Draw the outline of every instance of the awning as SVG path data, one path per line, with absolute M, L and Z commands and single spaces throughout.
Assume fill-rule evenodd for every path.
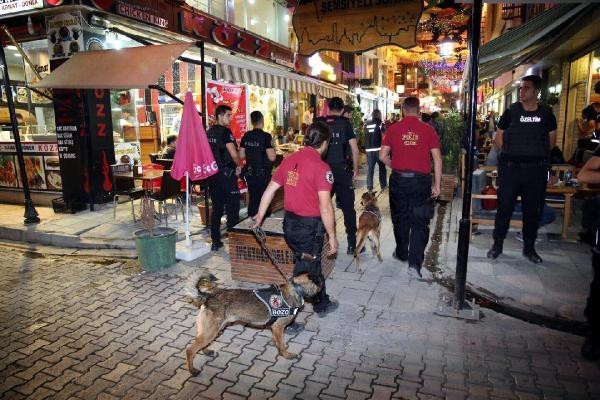
M 217 59 L 217 78 L 226 81 L 236 83 L 245 83 L 267 88 L 272 88 L 291 91 L 301 93 L 306 93 L 328 97 L 338 96 L 344 98 L 349 93 L 342 88 L 335 85 L 324 82 L 314 78 L 294 73 L 283 67 L 251 61 L 240 55 L 236 55 L 207 52 L 207 55 Z
M 83 89 L 124 89 L 145 88 L 157 82 L 161 74 L 165 72 L 192 43 L 172 44 L 135 47 L 116 50 L 92 51 L 77 53 L 41 81 L 30 86 L 36 88 Z
M 524 62 L 543 49 L 573 23 L 573 20 L 583 13 L 587 12 L 589 7 L 596 7 L 585 3 L 581 4 L 560 4 L 543 13 L 524 24 L 503 34 L 497 38 L 481 46 L 479 63 L 480 67 L 479 78 L 482 81 L 495 78 L 505 72 L 513 69 Z M 469 70 L 467 65 L 465 71 Z

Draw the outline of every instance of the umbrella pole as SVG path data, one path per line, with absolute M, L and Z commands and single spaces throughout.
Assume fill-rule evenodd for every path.
M 186 230 L 185 234 L 186 238 L 186 246 L 188 247 L 192 247 L 192 242 L 190 237 L 189 222 L 189 199 L 190 195 L 189 190 L 189 172 L 187 171 L 185 172 L 186 184 L 186 215 L 185 219 L 186 225 Z

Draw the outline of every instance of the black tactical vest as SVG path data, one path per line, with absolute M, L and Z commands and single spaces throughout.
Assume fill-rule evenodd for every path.
M 365 149 L 375 149 L 381 147 L 382 137 L 381 129 L 382 127 L 382 121 L 378 119 L 374 119 L 366 122 L 365 125 Z
M 503 144 L 503 155 L 506 159 L 521 160 L 543 160 L 548 158 L 550 149 L 549 144 L 550 123 L 549 118 L 552 118 L 551 111 L 545 105 L 539 105 L 536 111 L 531 112 L 525 111 L 519 102 L 510 105 L 509 109 L 510 113 L 510 126 L 504 131 Z
M 320 117 L 314 120 L 317 121 L 324 122 L 330 127 L 331 133 L 331 138 L 325 160 L 329 164 L 342 164 L 347 161 L 349 153 L 349 146 L 348 142 L 352 138 L 348 137 L 346 133 L 348 129 L 352 130 L 352 126 L 350 122 L 347 118 L 340 116 L 335 116 L 331 115 L 326 117 Z
M 232 135 L 229 129 L 220 125 L 214 125 L 208 129 L 207 134 L 208 140 L 212 151 L 219 168 L 227 167 L 234 168 L 236 167 L 235 163 L 226 147 L 226 135 Z
M 247 165 L 255 169 L 267 168 L 271 168 L 271 163 L 268 158 L 266 153 L 267 143 L 264 142 L 271 137 L 267 133 L 259 129 L 246 132 L 242 140 L 245 150 Z

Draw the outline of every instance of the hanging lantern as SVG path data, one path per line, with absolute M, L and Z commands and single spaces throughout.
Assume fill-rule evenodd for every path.
M 449 38 L 445 38 L 438 46 L 440 47 L 440 55 L 443 57 L 449 57 L 453 56 L 454 52 L 455 43 L 451 40 Z

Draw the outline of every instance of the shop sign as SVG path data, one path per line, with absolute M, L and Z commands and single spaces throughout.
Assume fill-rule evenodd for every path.
M 53 60 L 68 58 L 78 52 L 84 50 L 84 44 L 83 31 L 81 21 L 82 17 L 79 12 L 74 12 L 55 15 L 46 17 L 46 27 L 50 59 Z
M 341 76 L 341 63 L 330 57 L 317 53 L 316 53 L 310 57 L 308 57 L 299 55 L 297 59 L 297 70 L 305 74 L 321 78 L 330 82 L 339 83 Z
M 416 30 L 423 8 L 423 0 L 307 0 L 298 3 L 291 21 L 298 39 L 298 53 L 304 55 L 311 55 L 320 50 L 329 50 L 356 53 L 387 45 L 394 45 L 406 48 L 416 46 Z
M 58 191 L 62 190 L 62 181 L 60 173 L 59 162 L 56 143 L 23 143 L 22 148 L 24 155 L 25 168 L 30 189 L 40 191 Z M 15 143 L 0 143 L 0 187 L 9 188 L 19 188 L 23 187 L 18 163 L 16 155 L 17 153 Z
M 167 28 L 168 24 L 168 20 L 153 14 L 145 10 L 134 5 L 127 4 L 119 1 L 116 6 L 116 12 L 121 15 L 145 22 L 163 28 Z
M 4 15 L 34 9 L 43 8 L 44 4 L 43 0 L 0 0 L 0 15 Z
M 230 128 L 233 133 L 235 138 L 239 141 L 247 129 L 248 123 L 247 109 L 248 97 L 248 89 L 246 85 L 227 84 L 221 82 L 207 81 L 207 108 L 206 112 L 209 117 L 208 122 L 211 127 L 215 122 L 214 117 L 216 108 L 220 105 L 226 105 L 232 108 L 232 120 Z
M 239 51 L 266 59 L 271 61 L 271 43 L 233 26 L 209 16 L 185 10 L 180 11 L 180 28 L 184 33 L 191 34 L 197 37 L 236 51 Z

